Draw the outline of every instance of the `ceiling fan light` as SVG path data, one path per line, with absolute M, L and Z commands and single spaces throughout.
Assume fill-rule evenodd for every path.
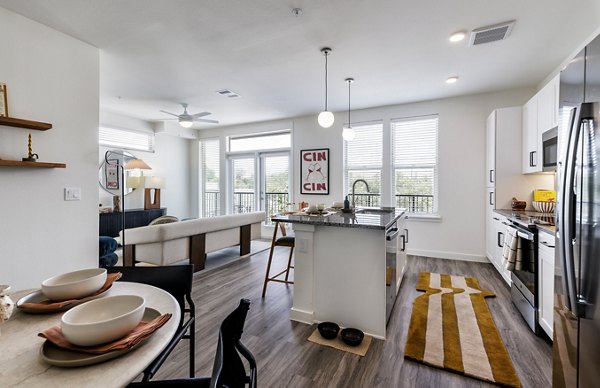
M 343 128 L 342 136 L 345 141 L 350 141 L 354 140 L 355 136 L 355 130 L 349 126 Z
M 322 111 L 318 116 L 318 122 L 320 126 L 324 128 L 328 128 L 332 126 L 334 122 L 335 118 L 332 112 L 328 111 Z
M 180 120 L 179 123 L 182 127 L 187 128 L 188 128 L 192 127 L 193 123 L 193 121 L 183 119 L 185 120 Z

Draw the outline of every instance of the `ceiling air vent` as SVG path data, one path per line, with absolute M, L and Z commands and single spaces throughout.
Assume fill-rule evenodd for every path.
M 225 96 L 229 98 L 235 98 L 240 97 L 240 95 L 228 89 L 221 89 L 223 90 L 218 90 L 217 93 L 223 96 Z
M 514 20 L 512 21 L 506 22 L 491 26 L 482 27 L 472 31 L 470 37 L 469 46 L 479 45 L 506 39 L 509 36 L 515 22 Z

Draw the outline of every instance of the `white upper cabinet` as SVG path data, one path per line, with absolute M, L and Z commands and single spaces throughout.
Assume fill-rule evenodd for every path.
M 522 170 L 523 174 L 540 172 L 543 170 L 542 149 L 542 134 L 558 125 L 559 74 L 550 81 L 530 100 L 523 107 L 523 141 L 522 164 Z
M 496 165 L 496 117 L 497 113 L 494 110 L 489 116 L 487 120 L 486 131 L 486 187 L 494 187 L 495 185 Z
M 537 94 L 523 106 L 522 127 L 523 132 L 522 135 L 523 144 L 522 161 L 522 172 L 525 173 L 541 172 L 541 165 L 538 161 L 540 153 L 538 147 L 538 101 Z

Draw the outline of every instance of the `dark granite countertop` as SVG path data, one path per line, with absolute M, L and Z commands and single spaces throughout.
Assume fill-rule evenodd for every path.
M 550 234 L 555 235 L 556 230 L 554 217 L 554 213 L 543 213 L 534 211 L 502 209 L 497 209 L 493 211 L 506 217 L 510 220 L 526 227 L 530 227 L 534 226 L 538 229 Z
M 271 217 L 272 220 L 293 223 L 307 224 L 321 226 L 329 226 L 340 227 L 357 228 L 378 229 L 385 230 L 406 213 L 406 209 L 402 208 L 384 207 L 379 208 L 357 208 L 355 212 L 351 213 L 344 213 L 340 210 L 329 209 L 322 215 L 311 215 L 301 212 L 297 212 L 290 214 L 277 214 Z

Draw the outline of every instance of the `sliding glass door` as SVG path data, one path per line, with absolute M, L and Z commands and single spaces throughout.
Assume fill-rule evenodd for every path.
M 270 220 L 271 215 L 287 208 L 289 200 L 290 175 L 289 170 L 289 152 L 260 152 L 249 154 L 230 156 L 231 186 L 231 195 L 230 200 L 232 213 L 244 213 L 261 210 L 266 212 L 266 221 Z

